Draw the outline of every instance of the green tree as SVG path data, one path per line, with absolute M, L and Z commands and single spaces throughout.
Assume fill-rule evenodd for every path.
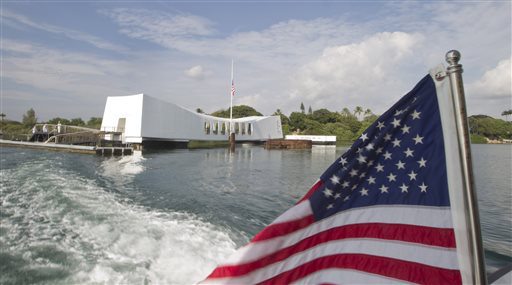
M 289 120 L 290 118 L 290 130 L 292 131 L 296 131 L 305 130 L 306 128 L 306 116 L 304 113 L 300 112 L 292 112 L 290 115 Z
M 85 122 L 80 118 L 74 118 L 70 120 L 70 125 L 77 126 L 84 126 L 85 124 Z
M 505 116 L 506 120 L 509 121 L 509 116 L 512 115 L 512 109 L 508 109 L 510 110 L 506 110 L 501 113 L 501 116 Z
M 303 102 L 301 102 L 300 109 L 302 114 L 305 114 L 305 108 Z
M 504 139 L 502 138 L 510 139 L 512 136 L 512 124 L 503 120 L 494 118 L 484 115 L 477 115 L 468 117 L 468 122 L 471 135 L 472 134 L 483 136 L 492 139 Z
M 102 122 L 102 118 L 100 117 L 91 117 L 87 122 L 87 127 L 96 129 L 100 129 L 101 127 Z
M 354 115 L 357 117 L 363 113 L 363 108 L 360 106 L 356 106 L 354 110 Z
M 328 110 L 324 108 L 323 109 L 319 109 L 314 111 L 311 116 L 312 119 L 320 123 L 326 124 L 327 123 L 332 123 L 336 122 L 337 118 L 336 119 L 336 114 L 331 112 Z
M 0 113 L 1 120 L 3 123 L 4 117 L 6 117 L 6 114 L 4 113 Z
M 233 106 L 233 118 L 239 118 L 253 116 L 262 116 L 262 114 L 251 107 L 246 105 L 241 105 L 237 106 Z M 216 111 L 211 114 L 213 116 L 224 118 L 229 118 L 230 116 L 230 108 L 226 109 L 228 110 L 220 110 Z
M 312 115 L 313 112 L 311 106 L 309 106 L 308 113 L 308 115 Z
M 30 127 L 36 124 L 37 122 L 37 120 L 35 112 L 33 108 L 31 108 L 23 115 L 22 122 L 24 126 Z
M 47 122 L 50 124 L 58 124 L 59 122 L 63 125 L 70 125 L 70 121 L 67 119 L 59 117 L 56 117 L 51 119 Z
M 370 109 L 366 109 L 364 112 L 364 118 L 374 115 L 372 111 Z

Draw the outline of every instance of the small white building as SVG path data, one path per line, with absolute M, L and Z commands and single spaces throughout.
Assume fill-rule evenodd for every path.
M 107 97 L 101 128 L 102 131 L 122 133 L 122 142 L 127 143 L 142 143 L 146 141 L 153 141 L 186 142 L 191 140 L 206 141 L 227 141 L 229 134 L 229 119 L 200 114 L 177 105 L 154 98 L 144 94 L 126 96 L 111 96 Z M 262 141 L 273 139 L 283 138 L 280 116 L 254 116 L 242 118 L 233 119 L 234 127 L 237 141 Z
M 336 136 L 332 136 L 314 135 L 286 135 L 285 139 L 288 140 L 311 140 L 313 144 L 328 145 L 335 145 L 336 143 Z

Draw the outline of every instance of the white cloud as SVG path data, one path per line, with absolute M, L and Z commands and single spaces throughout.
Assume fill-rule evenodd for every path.
M 474 94 L 479 97 L 484 98 L 492 98 L 496 99 L 503 98 L 512 98 L 512 75 L 511 58 L 503 60 L 498 63 L 496 67 L 492 69 L 485 72 L 481 78 L 469 85 L 469 92 Z
M 60 27 L 44 23 L 37 23 L 22 15 L 4 9 L 2 12 L 2 22 L 15 28 L 21 28 L 22 26 L 26 26 L 35 29 L 55 34 L 63 35 L 68 38 L 79 41 L 85 42 L 94 46 L 101 49 L 109 50 L 119 52 L 126 52 L 127 49 L 119 45 L 117 45 L 89 34 L 74 30 L 62 27 Z
M 204 71 L 202 66 L 201 65 L 198 65 L 194 66 L 189 69 L 185 70 L 185 72 L 184 73 L 189 77 L 196 79 L 203 79 L 205 75 L 205 71 Z
M 130 37 L 134 38 L 148 40 L 166 46 L 172 46 L 177 39 L 184 38 L 190 38 L 194 36 L 208 36 L 215 33 L 212 22 L 205 18 L 198 16 L 187 14 L 173 14 L 161 11 L 148 10 L 144 9 L 138 9 L 119 8 L 108 10 L 100 10 L 101 13 L 113 19 L 121 28 L 120 32 Z
M 297 87 L 291 93 L 291 98 L 298 98 L 318 108 L 327 106 L 339 111 L 343 107 L 359 105 L 375 107 L 384 102 L 389 102 L 389 99 L 396 99 L 400 94 L 393 94 L 393 91 L 400 87 L 400 83 L 396 76 L 401 73 L 400 69 L 414 53 L 414 49 L 423 41 L 422 35 L 397 32 L 392 33 L 378 33 L 359 43 L 326 48 L 321 56 L 315 60 L 303 66 L 295 76 L 291 85 Z M 388 92 L 395 98 L 390 98 Z

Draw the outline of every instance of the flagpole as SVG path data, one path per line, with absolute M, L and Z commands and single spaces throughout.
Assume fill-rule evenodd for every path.
M 461 57 L 460 52 L 452 50 L 446 53 L 446 61 L 450 64 L 447 68 L 447 73 L 450 79 L 451 90 L 453 95 L 453 101 L 459 149 L 459 153 L 463 178 L 463 193 L 466 212 L 469 222 L 468 228 L 472 254 L 472 262 L 475 281 L 473 279 L 473 284 L 487 284 L 484 256 L 484 252 L 482 244 L 482 239 L 477 199 L 474 183 L 473 169 L 470 148 L 470 142 L 466 108 L 462 76 L 462 65 L 458 63 Z
M 233 134 L 233 126 L 232 117 L 233 103 L 233 99 L 234 95 L 233 92 L 233 88 L 234 70 L 233 72 L 234 66 L 234 62 L 232 58 L 231 74 L 230 99 L 231 97 L 230 104 L 230 136 L 232 132 Z
M 235 134 L 234 129 L 232 116 L 233 110 L 233 99 L 235 90 L 234 89 L 234 62 L 232 58 L 231 74 L 231 78 L 230 99 L 230 122 L 229 143 L 229 148 L 231 152 L 235 152 Z

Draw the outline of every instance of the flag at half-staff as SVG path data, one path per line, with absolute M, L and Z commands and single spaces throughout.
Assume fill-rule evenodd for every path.
M 348 151 L 332 164 L 302 199 L 254 237 L 249 244 L 241 248 L 215 269 L 203 282 L 207 284 L 349 284 L 399 283 L 438 284 L 486 283 L 480 278 L 479 267 L 472 261 L 477 253 L 470 234 L 471 220 L 466 213 L 466 200 L 461 193 L 466 186 L 464 181 L 450 85 L 450 78 L 443 67 L 439 66 L 422 79 L 414 88 L 387 111 L 358 138 Z

